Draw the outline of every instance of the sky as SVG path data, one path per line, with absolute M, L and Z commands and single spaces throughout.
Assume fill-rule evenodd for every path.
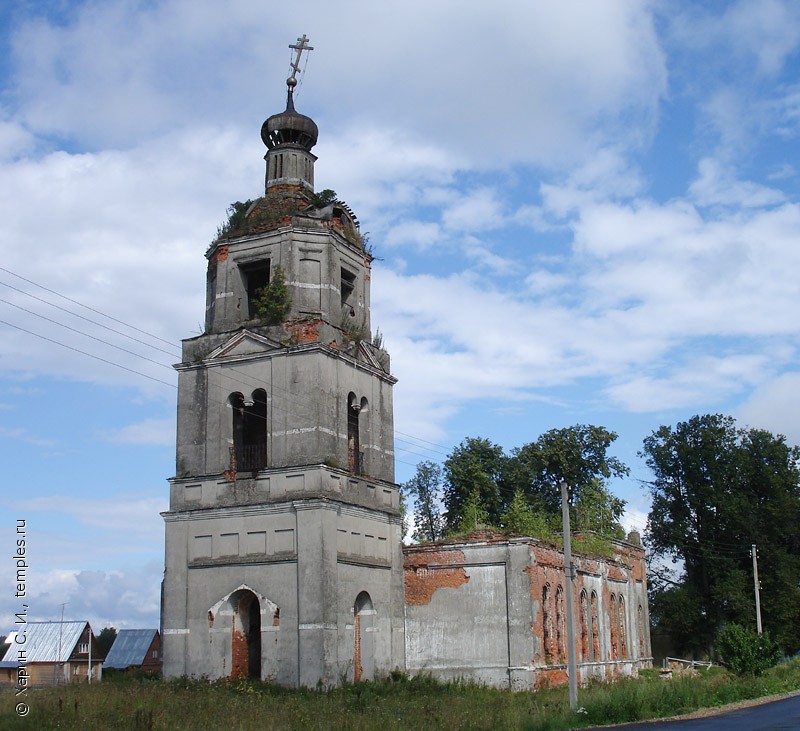
M 645 528 L 650 474 L 638 452 L 651 431 L 703 413 L 722 413 L 800 444 L 800 154 L 800 3 L 789 0 L 705 3 L 554 0 L 547 2 L 436 0 L 267 3 L 254 0 L 20 0 L 0 6 L 0 462 L 4 466 L 0 509 L 0 633 L 11 629 L 17 605 L 12 582 L 15 521 L 26 520 L 30 619 L 88 618 L 95 627 L 157 627 L 168 480 L 173 474 L 179 340 L 201 333 L 204 314 L 206 251 L 232 202 L 263 194 L 262 121 L 283 108 L 293 41 L 306 33 L 314 49 L 303 63 L 295 106 L 318 123 L 316 187 L 333 189 L 355 211 L 376 253 L 372 282 L 372 322 L 383 334 L 395 376 L 396 480 L 406 482 L 422 459 L 440 461 L 467 436 L 486 437 L 509 451 L 554 428 L 595 423 L 619 434 L 612 451 L 632 469 L 611 488 L 627 502 L 624 528 Z

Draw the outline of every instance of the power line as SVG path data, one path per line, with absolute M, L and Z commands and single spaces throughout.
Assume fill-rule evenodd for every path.
M 127 323 L 92 307 L 84 304 L 67 296 L 46 287 L 22 276 L 6 268 L 0 266 L 0 270 L 12 275 L 13 276 L 70 302 L 102 316 L 112 321 L 116 322 L 164 343 L 174 348 L 174 343 Z
M 0 320 L 0 324 L 3 324 L 21 331 L 33 336 L 68 349 L 83 355 L 149 379 L 167 386 L 177 389 L 177 385 L 162 380 L 136 370 L 79 349 L 48 337 L 26 329 L 3 320 Z
M 59 326 L 83 336 L 104 344 L 121 351 L 142 359 L 159 366 L 170 368 L 172 367 L 152 359 L 135 352 L 114 344 L 108 341 L 72 327 L 60 322 L 8 301 L 4 299 L 0 298 L 0 302 Z

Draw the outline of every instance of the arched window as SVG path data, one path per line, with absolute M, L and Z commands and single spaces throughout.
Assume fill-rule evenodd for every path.
M 594 661 L 600 661 L 599 625 L 598 614 L 598 600 L 596 592 L 592 591 L 590 600 L 591 620 L 591 648 L 592 656 Z
M 623 596 L 621 594 L 618 599 L 618 634 L 619 640 L 620 658 L 627 658 L 626 630 L 626 625 L 625 604 Z
M 348 395 L 347 421 L 348 437 L 348 469 L 355 474 L 359 475 L 364 473 L 363 466 L 363 455 L 361 451 L 361 446 L 360 423 L 359 417 L 361 410 L 361 405 L 362 401 L 366 404 L 366 399 L 359 400 L 352 391 Z
M 556 590 L 556 630 L 557 644 L 558 662 L 562 663 L 566 662 L 566 627 L 564 607 L 564 592 L 563 587 L 559 584 Z
M 637 627 L 639 651 L 639 658 L 644 658 L 646 655 L 645 637 L 644 616 L 643 606 L 639 603 L 637 613 Z
M 584 588 L 580 594 L 580 646 L 581 660 L 585 662 L 591 660 L 590 651 L 590 643 L 589 639 L 590 625 L 590 619 L 587 593 Z
M 267 466 L 267 398 L 265 389 L 256 389 L 248 399 L 238 392 L 231 394 L 229 401 L 233 411 L 233 420 L 234 466 L 236 471 L 253 471 L 261 469 Z
M 543 633 L 542 639 L 545 663 L 554 663 L 556 652 L 554 645 L 554 635 L 552 623 L 551 598 L 551 588 L 549 583 L 545 583 L 542 592 L 542 611 Z
M 370 595 L 363 590 L 357 597 L 354 606 L 354 682 L 370 680 L 374 679 L 374 621 L 375 613 Z
M 611 648 L 610 659 L 618 659 L 619 655 L 618 636 L 617 600 L 616 595 L 612 593 L 610 597 L 609 617 L 610 637 L 610 644 Z

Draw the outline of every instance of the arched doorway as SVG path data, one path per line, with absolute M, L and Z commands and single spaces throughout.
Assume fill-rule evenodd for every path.
M 361 592 L 356 599 L 354 607 L 354 682 L 372 680 L 374 676 L 374 619 L 375 613 L 370 595 L 366 592 Z
M 261 614 L 259 600 L 253 592 L 247 589 L 240 589 L 230 596 L 230 601 L 233 611 L 231 670 L 231 677 L 261 679 Z

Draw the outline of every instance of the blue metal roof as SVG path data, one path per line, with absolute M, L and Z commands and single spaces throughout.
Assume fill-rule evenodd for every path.
M 19 650 L 25 650 L 25 662 L 67 662 L 87 625 L 87 621 L 49 621 L 47 622 L 28 622 L 23 625 L 18 625 L 17 634 L 24 632 L 25 636 L 25 644 L 19 644 L 15 641 L 11 642 L 3 661 L 18 664 L 19 660 Z
M 114 668 L 123 669 L 128 667 L 141 665 L 145 661 L 147 651 L 157 631 L 156 629 L 121 629 L 118 633 L 114 642 L 104 662 L 104 668 Z

